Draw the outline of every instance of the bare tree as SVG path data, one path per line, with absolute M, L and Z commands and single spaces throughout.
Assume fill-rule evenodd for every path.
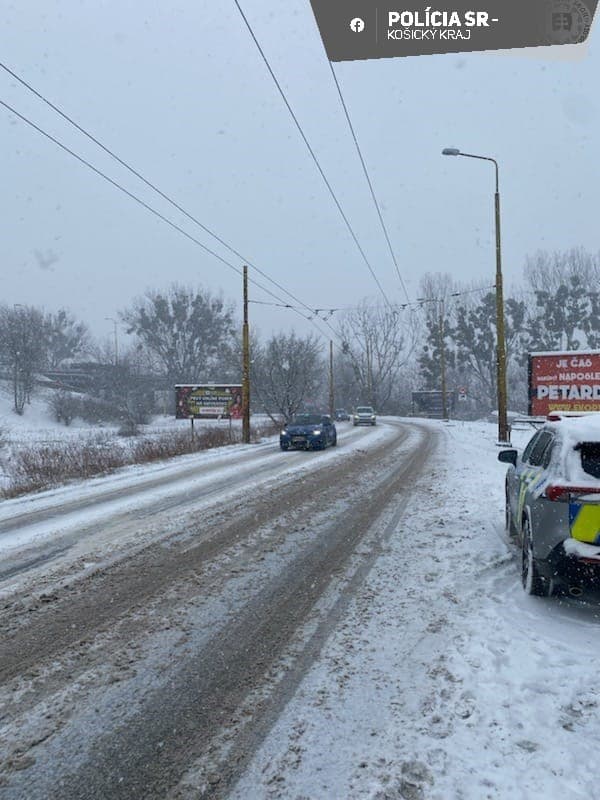
M 16 305 L 12 307 L 6 306 L 0 308 L 0 349 L 3 361 L 11 377 L 13 388 L 14 411 L 19 415 L 23 414 L 25 403 L 29 401 L 34 388 L 35 374 L 43 365 L 46 357 L 45 326 L 43 312 L 31 306 Z
M 174 283 L 166 292 L 150 290 L 141 298 L 137 299 L 130 308 L 121 313 L 121 317 L 128 325 L 128 333 L 136 335 L 146 350 L 154 355 L 164 374 L 174 381 L 208 380 L 226 351 L 232 347 L 234 334 L 233 311 L 220 297 L 213 297 L 208 290 L 187 288 Z
M 273 336 L 263 347 L 256 347 L 253 354 L 252 383 L 254 391 L 265 411 L 274 421 L 278 415 L 287 421 L 306 405 L 316 405 L 321 402 L 324 380 L 324 365 L 321 355 L 321 345 L 315 336 L 298 337 L 295 333 L 288 335 L 281 333 Z
M 426 302 L 443 300 L 448 299 L 459 291 L 464 287 L 449 273 L 425 273 L 421 278 L 419 282 L 419 299 Z
M 384 409 L 392 395 L 401 370 L 413 351 L 418 335 L 418 327 L 413 320 L 411 311 L 399 311 L 386 306 L 373 306 L 365 299 L 359 307 L 347 313 L 340 322 L 339 333 L 344 343 L 343 350 L 352 367 L 357 386 L 361 394 L 362 402 L 367 402 L 380 411 Z
M 551 252 L 539 250 L 533 255 L 526 258 L 525 269 L 525 276 L 528 284 L 535 292 L 540 291 L 555 294 L 561 286 L 570 284 L 574 277 L 579 286 L 589 289 L 598 289 L 600 282 L 600 253 L 592 254 L 580 247 L 564 251 Z
M 55 369 L 65 360 L 77 358 L 87 352 L 90 344 L 90 336 L 87 326 L 82 322 L 78 322 L 72 314 L 67 309 L 60 309 L 59 312 L 47 314 L 45 318 L 45 327 L 44 336 L 46 344 L 46 359 L 48 368 Z

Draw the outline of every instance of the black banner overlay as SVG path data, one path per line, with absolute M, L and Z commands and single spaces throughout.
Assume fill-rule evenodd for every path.
M 598 0 L 489 0 L 459 0 L 429 5 L 410 2 L 406 4 L 368 0 L 310 0 L 328 57 L 332 61 L 355 60 L 518 48 L 583 43 L 588 37 Z

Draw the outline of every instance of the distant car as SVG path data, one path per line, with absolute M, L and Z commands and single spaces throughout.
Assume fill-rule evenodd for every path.
M 325 449 L 328 445 L 337 446 L 337 432 L 334 423 L 329 415 L 309 414 L 297 414 L 285 427 L 280 433 L 280 448 L 285 451 L 292 449 Z
M 335 410 L 334 417 L 336 421 L 350 421 L 350 416 L 346 410 L 342 408 Z
M 600 590 L 600 415 L 592 416 L 550 418 L 534 435 L 521 453 L 516 449 L 503 450 L 497 455 L 500 461 L 509 464 L 505 482 L 507 530 L 516 537 L 521 546 L 522 583 L 525 591 L 530 595 L 548 596 L 559 590 L 565 590 L 573 596 L 580 596 L 585 589 Z
M 376 414 L 372 407 L 368 406 L 361 406 L 356 408 L 353 417 L 353 426 L 362 425 L 376 425 Z

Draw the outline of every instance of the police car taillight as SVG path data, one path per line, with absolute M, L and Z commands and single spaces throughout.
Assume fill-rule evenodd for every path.
M 596 487 L 568 486 L 560 485 L 549 485 L 545 490 L 545 496 L 552 501 L 563 501 L 568 499 L 569 495 L 579 495 L 600 494 L 600 486 Z
M 546 417 L 547 421 L 554 422 L 563 420 L 569 418 L 575 418 L 588 415 L 584 412 L 581 413 L 577 412 L 566 411 L 568 412 L 550 412 Z
M 545 488 L 545 495 L 549 500 L 554 501 L 558 501 L 567 499 L 570 490 L 563 486 L 552 485 Z

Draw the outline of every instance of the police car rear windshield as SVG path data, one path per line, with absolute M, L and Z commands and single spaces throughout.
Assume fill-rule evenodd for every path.
M 600 442 L 585 442 L 577 445 L 576 449 L 580 451 L 581 455 L 581 461 L 582 467 L 585 472 L 593 477 L 600 479 Z

